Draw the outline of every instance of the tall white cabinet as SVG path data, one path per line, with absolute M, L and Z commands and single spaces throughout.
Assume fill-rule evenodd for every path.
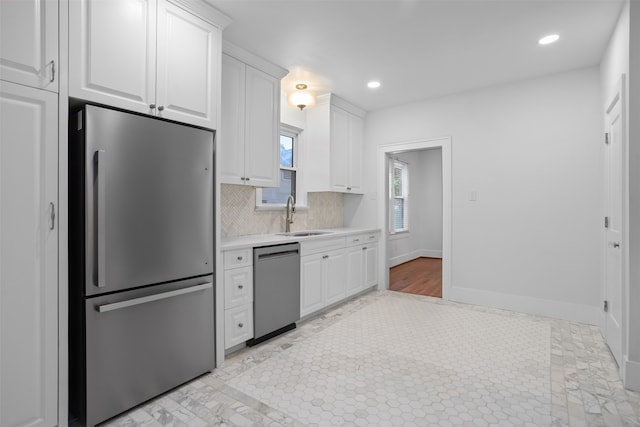
M 229 184 L 250 185 L 260 187 L 274 187 L 279 185 L 279 170 L 280 80 L 287 74 L 286 70 L 255 56 L 225 41 L 222 62 L 222 87 L 221 92 L 222 100 L 220 144 L 219 149 L 221 182 Z
M 58 352 L 58 231 L 56 214 L 58 210 L 58 130 L 57 94 L 47 91 L 0 80 L 0 236 L 0 356 L 0 426 L 53 426 L 57 424 Z
M 58 75 L 57 71 L 59 67 L 58 54 L 58 0 L 32 0 L 6 1 L 2 0 L 0 4 L 0 79 L 54 92 L 58 92 Z
M 218 115 L 221 39 L 222 28 L 229 22 L 226 17 L 200 3 L 183 0 L 75 0 L 69 3 L 69 96 L 214 129 L 218 127 Z
M 363 194 L 363 157 L 364 111 L 332 94 L 318 96 L 316 107 L 307 110 L 306 149 L 306 155 L 305 174 L 308 191 L 330 191 L 357 194 Z

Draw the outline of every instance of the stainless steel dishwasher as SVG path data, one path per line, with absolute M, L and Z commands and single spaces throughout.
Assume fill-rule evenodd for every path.
M 254 338 L 246 343 L 251 346 L 259 343 L 296 327 L 295 322 L 300 319 L 300 243 L 287 244 L 254 248 Z

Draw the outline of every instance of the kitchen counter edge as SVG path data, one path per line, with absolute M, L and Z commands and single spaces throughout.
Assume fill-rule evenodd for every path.
M 313 231 L 318 231 L 329 232 L 324 234 L 309 236 L 284 236 L 273 233 L 271 234 L 261 234 L 238 236 L 222 238 L 220 246 L 221 251 L 233 250 L 238 249 L 290 243 L 298 242 L 302 243 L 307 241 L 316 240 L 321 240 L 358 234 L 377 232 L 378 233 L 382 230 L 375 228 L 332 228 L 328 229 L 314 229 Z M 312 230 L 300 230 L 303 231 L 310 231 Z

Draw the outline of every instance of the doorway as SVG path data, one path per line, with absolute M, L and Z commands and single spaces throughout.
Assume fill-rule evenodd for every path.
M 418 295 L 442 298 L 442 258 L 437 258 L 421 257 L 390 268 L 389 273 L 389 290 Z
M 440 284 L 442 298 L 447 299 L 451 291 L 451 137 L 442 137 L 404 142 L 380 146 L 378 152 L 378 164 L 381 172 L 378 176 L 378 223 L 383 233 L 379 256 L 380 278 L 379 289 L 390 289 L 390 268 L 415 259 L 426 258 L 441 258 L 440 265 Z M 440 236 L 441 246 L 438 254 L 434 255 L 423 251 L 425 248 L 401 256 L 407 256 L 407 259 L 402 259 L 397 253 L 393 253 L 393 244 L 406 244 L 406 239 L 411 238 L 405 233 L 393 233 L 390 219 L 392 218 L 388 194 L 389 184 L 389 157 L 429 149 L 440 149 L 441 169 L 441 198 L 442 204 L 441 211 Z

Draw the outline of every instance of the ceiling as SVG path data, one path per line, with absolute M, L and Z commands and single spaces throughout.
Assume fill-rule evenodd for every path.
M 207 0 L 235 21 L 224 30 L 224 39 L 291 71 L 283 81 L 283 90 L 290 90 L 298 83 L 307 83 L 317 94 L 331 92 L 368 111 L 445 95 L 599 64 L 622 7 L 623 0 L 351 0 Z M 560 34 L 560 41 L 543 47 L 537 43 L 538 39 L 550 33 Z M 379 80 L 383 86 L 374 90 L 366 88 L 368 80 Z

